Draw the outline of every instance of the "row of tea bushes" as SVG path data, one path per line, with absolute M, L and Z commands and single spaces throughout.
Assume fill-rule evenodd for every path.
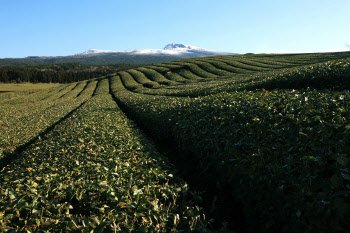
M 278 88 L 289 89 L 293 88 L 296 89 L 304 88 L 308 87 L 320 89 L 350 90 L 350 60 L 336 60 L 310 66 L 294 69 L 287 70 L 283 72 L 277 73 L 274 75 L 266 75 L 259 77 L 255 77 L 253 83 L 249 85 L 249 89 L 255 89 L 259 88 L 272 89 Z
M 116 84 L 117 88 L 114 94 L 123 110 L 133 119 L 149 131 L 153 137 L 164 142 L 171 142 L 180 151 L 174 159 L 180 161 L 180 166 L 201 188 L 205 189 L 213 206 L 212 211 L 218 216 L 234 225 L 233 229 L 241 226 L 250 232 L 343 232 L 350 227 L 348 219 L 350 215 L 350 164 L 349 160 L 350 140 L 350 110 L 349 105 L 350 95 L 348 91 L 321 91 L 308 89 L 294 90 L 263 90 L 223 93 L 197 98 L 179 98 L 160 96 L 153 96 L 131 93 Z M 118 83 L 116 76 L 111 83 Z
M 60 123 L 51 131 L 39 139 L 22 152 L 19 159 L 1 169 L 0 178 L 1 185 L 0 192 L 0 229 L 32 232 L 37 231 L 49 231 L 66 232 L 70 231 L 97 232 L 189 232 L 193 231 L 206 232 L 206 220 L 201 209 L 194 203 L 195 197 L 190 191 L 187 184 L 177 177 L 167 161 L 156 151 L 154 147 L 141 133 L 130 120 L 126 118 L 107 91 L 109 89 L 107 80 L 102 80 L 99 84 L 94 96 L 78 109 L 68 118 Z
M 200 58 L 176 61 L 159 65 L 149 66 L 119 73 L 124 85 L 128 90 L 139 93 L 155 95 L 174 96 L 198 96 L 219 93 L 224 91 L 229 92 L 247 89 L 252 90 L 262 88 L 268 89 L 283 88 L 292 88 L 296 89 L 309 87 L 313 88 L 322 89 L 330 88 L 337 89 L 348 89 L 350 85 L 348 60 L 330 61 L 330 62 L 304 66 L 297 65 L 292 68 L 290 63 L 283 63 L 276 65 L 273 60 L 262 63 L 261 59 L 250 60 L 246 58 L 241 61 L 234 57 L 220 57 Z
M 83 81 L 81 86 L 74 84 L 76 88 L 70 88 L 65 92 L 55 90 L 53 91 L 47 92 L 43 95 L 40 94 L 40 100 L 37 99 L 38 95 L 34 95 L 22 96 L 4 104 L 0 108 L 0 159 L 11 155 L 19 146 L 23 145 L 43 132 L 49 127 L 57 122 L 92 96 L 96 86 L 97 81 L 92 81 L 87 84 Z

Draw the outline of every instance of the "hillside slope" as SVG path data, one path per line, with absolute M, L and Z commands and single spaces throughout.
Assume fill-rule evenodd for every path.
M 349 231 L 350 201 L 350 136 L 350 53 L 327 53 L 323 54 L 301 54 L 217 56 L 187 59 L 129 69 L 91 80 L 62 85 L 41 91 L 0 99 L 0 175 L 0 227 L 6 230 L 50 230 L 59 228 L 64 230 L 183 232 L 343 232 Z

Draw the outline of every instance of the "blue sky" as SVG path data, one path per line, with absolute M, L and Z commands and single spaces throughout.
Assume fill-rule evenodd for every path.
M 118 51 L 125 50 L 150 48 L 159 49 L 172 42 L 188 44 L 213 50 L 240 53 L 271 53 L 331 51 L 350 50 L 345 44 L 350 44 L 350 0 L 146 0 L 0 0 L 0 58 L 11 57 L 72 55 L 91 49 L 114 50 Z

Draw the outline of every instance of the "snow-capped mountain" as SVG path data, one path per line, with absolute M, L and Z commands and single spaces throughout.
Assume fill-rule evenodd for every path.
M 18 58 L 23 64 L 32 63 L 38 64 L 55 63 L 65 63 L 69 62 L 73 63 L 90 64 L 100 65 L 109 64 L 153 64 L 172 61 L 182 59 L 218 55 L 234 55 L 234 53 L 212 51 L 207 49 L 194 46 L 175 43 L 166 45 L 163 49 L 139 49 L 123 51 L 104 50 L 92 49 L 85 51 L 85 52 L 67 56 L 30 56 L 22 59 Z
M 179 44 L 173 43 L 167 45 L 162 49 L 141 49 L 121 51 L 103 50 L 91 49 L 86 51 L 82 53 L 76 54 L 76 56 L 82 56 L 87 55 L 91 56 L 96 55 L 111 54 L 115 53 L 119 54 L 140 55 L 165 55 L 169 56 L 192 57 L 196 57 L 216 55 L 229 55 L 234 53 L 212 51 L 207 49 L 189 45 Z
M 170 50 L 185 49 L 192 49 L 193 46 L 189 45 L 186 45 L 173 43 L 171 44 L 169 44 L 164 47 L 164 50 Z

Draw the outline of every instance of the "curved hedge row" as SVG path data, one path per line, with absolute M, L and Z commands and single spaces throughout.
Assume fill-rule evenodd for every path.
M 150 143 L 120 111 L 110 95 L 101 93 L 97 91 L 95 96 L 64 121 L 59 124 L 50 132 L 22 152 L 19 159 L 1 170 L 0 175 L 1 188 L 0 193 L 0 229 L 18 231 L 61 231 L 106 232 L 125 231 L 150 232 L 192 231 L 206 232 L 206 221 L 201 209 L 194 202 L 195 198 L 190 192 L 187 184 L 173 174 L 168 162 L 160 155 Z M 108 83 L 104 79 L 99 85 L 100 91 L 108 89 Z
M 143 73 L 151 80 L 160 83 L 158 84 L 169 85 L 176 85 L 176 82 L 166 79 L 165 77 L 156 71 L 151 69 L 140 67 L 142 68 L 137 68 L 137 70 Z
M 212 58 L 211 60 L 207 59 L 207 62 L 211 63 L 214 66 L 219 68 L 223 70 L 227 70 L 228 72 L 235 73 L 247 73 L 247 70 L 237 67 L 229 65 L 225 63 L 218 59 Z
M 68 92 L 61 96 L 60 98 L 73 98 L 77 97 L 77 95 L 83 91 L 87 84 L 87 81 L 83 81 L 76 83 L 75 87 Z
M 162 74 L 163 75 L 170 70 L 168 67 L 166 67 L 155 65 L 151 65 L 153 66 L 146 66 L 145 68 L 154 70 Z
M 164 67 L 170 69 L 177 69 L 181 68 L 181 65 L 177 65 L 170 62 L 170 64 L 168 61 L 167 63 L 163 63 L 155 65 L 155 66 L 160 67 Z
M 204 62 L 205 61 L 196 60 L 192 60 L 192 64 L 193 63 L 197 65 L 204 70 L 211 73 L 216 75 L 219 76 L 227 76 L 232 75 L 232 72 L 228 72 L 228 71 L 217 68 L 210 63 L 206 61 Z
M 264 64 L 268 65 L 272 65 L 283 68 L 294 67 L 298 65 L 299 64 L 296 64 L 291 61 L 285 61 L 272 59 L 266 58 L 262 59 L 254 58 L 249 57 L 251 58 L 246 58 L 246 60 L 247 60 Z
M 194 81 L 187 79 L 179 74 L 177 73 L 171 72 L 173 71 L 168 71 L 164 76 L 168 79 L 176 82 L 180 82 L 189 83 Z
M 185 69 L 178 69 L 180 70 L 176 70 L 172 72 L 176 73 L 185 78 L 188 80 L 196 82 L 199 81 L 203 81 L 204 79 L 204 78 L 197 75 L 189 70 Z
M 118 74 L 120 77 L 125 87 L 130 90 L 133 91 L 136 89 L 140 88 L 143 86 L 140 83 L 136 82 L 134 78 L 129 73 L 125 71 L 120 71 L 122 72 L 118 72 Z
M 279 88 L 288 89 L 292 88 L 297 89 L 309 87 L 313 88 L 322 89 L 335 89 L 339 90 L 350 89 L 350 62 L 347 60 L 340 60 L 338 61 L 332 61 L 325 63 L 299 68 L 297 69 L 284 71 L 272 76 L 268 76 L 256 77 L 254 82 L 250 85 L 249 89 L 263 88 L 268 89 L 272 89 Z
M 229 65 L 234 66 L 245 69 L 252 72 L 261 71 L 266 71 L 271 70 L 268 68 L 258 67 L 250 65 L 244 63 L 244 61 L 238 60 L 226 59 L 222 59 L 221 62 L 223 62 Z
M 46 93 L 42 96 L 46 96 L 45 100 L 41 101 L 36 100 L 37 95 L 22 96 L 22 101 L 14 100 L 1 106 L 0 111 L 1 122 L 0 125 L 1 129 L 0 134 L 0 160 L 4 157 L 11 157 L 13 152 L 20 146 L 28 142 L 53 124 L 58 121 L 68 113 L 92 96 L 97 82 L 93 81 L 89 87 L 77 98 L 74 97 L 82 90 L 77 89 L 73 90 L 63 98 L 58 98 L 63 94 L 59 92 Z M 39 95 L 41 99 L 43 97 Z
M 135 80 L 143 85 L 144 87 L 149 88 L 156 88 L 160 86 L 160 84 L 156 82 L 152 81 L 151 80 L 147 78 L 145 74 L 139 71 L 132 69 L 126 71 L 131 74 Z
M 159 96 L 150 96 L 122 91 L 115 94 L 124 110 L 141 125 L 147 129 L 153 137 L 164 142 L 172 142 L 180 150 L 174 159 L 191 180 L 207 192 L 204 200 L 211 208 L 212 213 L 217 219 L 229 222 L 232 229 L 254 232 L 343 232 L 349 229 L 350 203 L 348 197 L 350 193 L 350 161 L 348 153 L 350 142 L 349 132 L 350 128 L 350 96 L 349 91 L 324 91 L 308 89 L 292 90 L 263 90 L 223 93 L 197 98 L 179 98 Z M 339 74 L 349 74 L 347 66 L 335 63 L 333 69 L 319 69 L 315 65 L 312 71 L 317 73 L 324 72 L 323 77 L 333 77 Z
M 175 64 L 181 64 L 183 68 L 178 70 L 179 73 L 180 75 L 185 76 L 185 73 L 189 73 L 187 72 L 189 71 L 198 76 L 201 78 L 205 78 L 209 79 L 211 78 L 215 78 L 218 76 L 216 75 L 208 72 L 204 70 L 197 65 L 193 63 L 189 63 L 181 61 L 176 61 Z M 176 71 L 177 71 L 177 70 L 173 70 Z
M 249 59 L 243 59 L 239 61 L 244 64 L 253 66 L 257 67 L 264 68 L 272 70 L 275 69 L 279 69 L 288 68 L 288 66 L 284 65 L 270 64 L 272 63 L 268 64 L 258 61 L 254 61 Z

